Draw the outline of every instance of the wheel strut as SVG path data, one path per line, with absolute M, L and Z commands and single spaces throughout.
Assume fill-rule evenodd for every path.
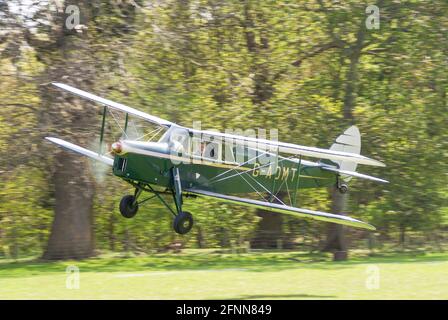
M 134 192 L 134 198 L 133 205 L 137 204 L 138 203 L 137 201 L 143 190 L 140 188 L 136 188 Z
M 193 219 L 192 215 L 188 212 L 182 211 L 182 206 L 183 202 L 182 195 L 182 190 L 179 169 L 176 167 L 172 167 L 173 191 L 172 189 L 174 201 L 176 206 L 177 214 L 174 219 L 173 224 L 173 228 L 177 234 L 184 234 L 188 233 L 191 229 L 193 225 Z
M 172 170 L 173 188 L 173 196 L 176 207 L 177 213 L 178 214 L 182 212 L 182 202 L 183 204 L 182 195 L 182 190 L 180 176 L 179 170 L 176 166 L 171 169 Z

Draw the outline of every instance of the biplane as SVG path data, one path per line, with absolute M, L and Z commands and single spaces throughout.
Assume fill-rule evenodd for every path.
M 95 95 L 62 83 L 52 83 L 57 87 L 80 97 L 97 103 L 103 106 L 103 111 L 99 151 L 93 151 L 54 137 L 46 137 L 46 139 L 60 146 L 103 163 L 111 167 L 113 174 L 136 188 L 134 194 L 124 196 L 120 201 L 119 208 L 121 215 L 126 218 L 133 218 L 142 204 L 150 199 L 157 198 L 173 215 L 173 230 L 179 234 L 185 234 L 190 231 L 193 225 L 192 214 L 183 210 L 184 198 L 206 197 L 239 205 L 249 206 L 278 213 L 286 214 L 371 230 L 375 230 L 375 226 L 347 216 L 296 207 L 299 189 L 336 186 L 341 193 L 348 192 L 347 182 L 353 177 L 386 183 L 386 180 L 381 179 L 356 172 L 357 164 L 385 167 L 382 162 L 360 155 L 361 143 L 360 133 L 356 126 L 352 126 L 339 136 L 329 149 L 310 147 L 250 136 L 186 127 L 177 124 Z M 106 114 L 119 111 L 125 114 L 124 123 L 119 124 L 116 117 L 113 117 L 122 131 L 120 138 L 110 145 L 110 150 L 103 150 Z M 142 137 L 132 138 L 128 132 L 129 116 L 136 117 L 155 126 L 161 133 L 157 139 Z M 146 199 L 140 200 L 143 191 L 150 194 Z M 311 161 L 303 158 L 314 158 L 318 161 Z

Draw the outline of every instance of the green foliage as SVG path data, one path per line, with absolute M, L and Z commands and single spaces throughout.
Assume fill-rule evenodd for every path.
M 0 256 L 3 256 L 16 258 L 20 255 L 30 255 L 40 251 L 46 244 L 47 239 L 52 218 L 52 210 L 51 206 L 48 202 L 49 194 L 44 191 L 48 189 L 47 181 L 44 172 L 37 169 L 24 166 L 18 166 L 7 179 L 2 180 L 3 184 L 0 188 L 0 225 L 2 226 L 0 231 Z
M 425 234 L 436 233 L 446 230 L 448 218 L 447 174 L 448 74 L 447 4 L 443 1 L 424 3 L 409 1 L 381 4 L 381 30 L 364 30 L 365 5 L 354 2 L 311 1 L 296 3 L 289 1 L 205 1 L 193 2 L 172 0 L 139 7 L 94 1 L 90 5 L 94 7 L 86 30 L 76 35 L 89 39 L 90 51 L 82 52 L 87 64 L 95 64 L 95 79 L 84 79 L 93 91 L 136 108 L 187 126 L 192 126 L 192 121 L 201 121 L 203 129 L 279 129 L 279 140 L 328 148 L 332 140 L 350 124 L 343 114 L 353 55 L 360 31 L 366 31 L 356 68 L 354 120 L 363 134 L 362 154 L 385 161 L 387 168 L 359 168 L 363 172 L 391 180 L 390 185 L 378 185 L 368 181 L 353 179 L 347 211 L 350 215 L 368 220 L 378 227 L 378 236 L 388 237 L 409 231 Z M 32 44 L 24 45 L 25 38 L 11 33 L 0 47 L 0 71 L 2 75 L 0 97 L 0 168 L 0 253 L 7 255 L 38 250 L 46 240 L 52 216 L 51 160 L 47 160 L 41 137 L 61 125 L 66 134 L 75 134 L 77 127 L 76 119 L 68 126 L 50 122 L 47 106 L 41 101 L 47 92 L 41 84 L 55 80 L 45 78 L 55 67 L 47 62 L 56 57 L 68 66 L 79 58 L 73 51 L 68 57 L 57 50 L 39 50 L 46 54 L 38 57 L 38 48 Z M 94 226 L 98 249 L 137 251 L 147 251 L 162 247 L 173 240 L 180 239 L 189 247 L 208 246 L 228 246 L 232 242 L 249 241 L 259 219 L 252 210 L 197 199 L 186 201 L 186 209 L 194 213 L 197 225 L 189 236 L 177 237 L 172 233 L 170 212 L 155 202 L 145 205 L 134 220 L 123 220 L 117 210 L 120 197 L 130 188 L 110 176 L 98 184 L 94 210 Z M 331 204 L 326 190 L 306 190 L 298 197 L 301 206 L 328 211 Z M 285 218 L 283 231 L 298 235 L 322 233 L 324 225 Z M 51 39 L 45 28 L 39 28 L 41 39 Z M 14 43 L 20 49 L 11 57 L 9 45 Z M 61 118 L 74 118 L 72 113 L 64 111 Z M 90 127 L 82 129 L 93 132 L 99 128 Z

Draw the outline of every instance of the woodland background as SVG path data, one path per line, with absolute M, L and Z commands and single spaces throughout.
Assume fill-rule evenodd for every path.
M 448 222 L 448 97 L 448 3 L 444 1 L 378 1 L 374 3 L 359 1 L 253 1 L 181 0 L 151 1 L 4 1 L 0 2 L 0 259 L 38 254 L 46 259 L 85 258 L 103 251 L 154 252 L 175 241 L 192 248 L 234 248 L 240 246 L 335 252 L 356 248 L 372 250 L 418 248 L 424 250 L 442 250 L 446 247 Z M 186 126 L 192 126 L 192 120 L 201 121 L 204 129 L 247 128 L 277 128 L 280 141 L 328 148 L 336 137 L 351 124 L 357 124 L 362 134 L 362 154 L 386 162 L 387 168 L 359 167 L 361 172 L 390 180 L 387 186 L 353 178 L 347 197 L 325 189 L 301 192 L 299 206 L 326 211 L 344 212 L 375 225 L 378 229 L 373 233 L 288 217 L 200 199 L 187 202 L 187 207 L 194 215 L 196 224 L 191 233 L 181 237 L 172 232 L 170 213 L 158 203 L 145 204 L 134 219 L 126 220 L 118 212 L 119 199 L 133 189 L 109 174 L 99 174 L 89 161 L 62 150 L 42 140 L 46 136 L 56 136 L 87 147 L 97 145 L 102 108 L 59 91 L 49 84 L 54 81 L 63 82 Z M 380 9 L 379 29 L 368 29 L 366 7 L 373 3 Z M 71 4 L 80 8 L 80 24 L 71 29 L 65 25 L 72 12 L 67 9 Z

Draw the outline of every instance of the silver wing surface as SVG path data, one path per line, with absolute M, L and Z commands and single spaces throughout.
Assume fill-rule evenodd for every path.
M 385 183 L 389 183 L 389 181 L 375 177 L 364 174 L 359 173 L 354 171 L 342 170 L 335 167 L 325 166 L 320 166 L 321 169 L 324 170 L 338 173 L 344 175 L 349 175 L 355 177 L 369 180 L 377 182 Z
M 260 209 L 281 213 L 288 214 L 302 218 L 307 218 L 355 227 L 370 230 L 377 230 L 374 226 L 356 219 L 346 216 L 323 212 L 300 208 L 262 201 L 255 200 L 220 194 L 202 190 L 194 189 L 186 189 L 185 191 L 195 194 L 199 196 L 209 197 L 236 204 L 254 207 Z
M 381 162 L 358 154 L 319 148 L 303 146 L 294 144 L 264 139 L 259 139 L 257 138 L 210 131 L 191 129 L 187 129 L 194 135 L 216 139 L 220 140 L 224 142 L 228 142 L 246 146 L 253 148 L 262 149 L 273 152 L 281 152 L 291 154 L 338 161 L 350 161 L 359 164 L 363 164 L 367 165 L 385 167 L 385 164 Z
M 73 87 L 65 84 L 59 83 L 51 83 L 55 86 L 71 93 L 77 95 L 81 97 L 107 106 L 113 109 L 121 111 L 138 117 L 155 124 L 166 127 L 169 127 L 175 123 L 153 116 L 135 109 L 122 104 L 118 103 L 112 101 Z
M 82 155 L 86 156 L 93 159 L 104 163 L 110 166 L 114 166 L 113 165 L 114 160 L 111 158 L 97 153 L 79 146 L 63 140 L 58 138 L 50 137 L 49 137 L 44 138 L 48 140 L 51 142 Z

